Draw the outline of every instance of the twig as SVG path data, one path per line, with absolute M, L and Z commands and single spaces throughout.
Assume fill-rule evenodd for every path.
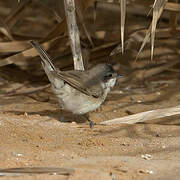
M 35 93 L 35 92 L 43 90 L 51 86 L 49 85 L 51 84 L 49 84 L 35 88 L 30 88 L 26 90 L 19 92 L 14 92 L 15 90 L 12 91 L 4 94 L 1 94 L 0 97 L 6 96 L 10 96 L 25 95 Z
M 23 51 L 8 57 L 4 58 L 5 59 L 0 59 L 0 67 L 3 66 L 10 64 L 15 63 L 15 61 L 21 60 L 22 61 L 26 61 L 27 59 L 27 57 L 33 57 L 37 56 L 37 53 L 35 49 L 33 48 L 29 48 L 31 49 L 26 49 Z M 47 50 L 49 49 L 52 44 L 56 42 L 63 37 L 57 37 L 49 41 L 42 44 L 41 44 L 44 49 Z M 68 47 L 64 46 L 62 48 L 66 49 Z
M 70 41 L 73 57 L 74 65 L 74 69 L 79 70 L 84 70 L 84 67 L 83 62 L 81 49 L 80 42 L 78 27 L 76 22 L 75 9 L 75 5 L 74 0 L 64 0 L 65 7 L 66 17 L 68 28 L 69 35 Z
M 107 125 L 110 124 L 118 124 L 122 123 L 129 124 L 134 124 L 140 122 L 144 122 L 150 120 L 166 117 L 175 115 L 180 114 L 180 105 L 177 106 L 169 108 L 160 109 L 154 110 L 138 113 L 136 114 L 123 117 L 110 120 L 99 123 L 102 124 Z
M 18 21 L 18 17 L 22 15 L 22 13 L 27 5 L 27 4 L 31 2 L 30 0 L 23 0 L 22 2 L 18 4 L 16 8 L 13 8 L 13 9 L 10 13 L 5 20 L 5 24 L 7 24 L 9 28 L 9 29 L 13 29 L 12 28 L 16 23 Z
M 62 175 L 66 176 L 73 175 L 75 171 L 76 170 L 72 168 L 54 167 L 24 167 L 20 168 L 14 168 L 4 169 L 0 169 L 0 176 L 20 176 L 24 175 L 41 174 L 53 174 Z

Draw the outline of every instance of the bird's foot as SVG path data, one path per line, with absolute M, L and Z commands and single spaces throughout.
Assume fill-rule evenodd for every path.
M 65 121 L 66 123 L 64 116 L 60 116 L 60 120 L 59 118 L 60 122 L 64 123 Z
M 84 116 L 89 123 L 89 126 L 91 130 L 94 126 L 95 125 L 97 124 L 95 123 L 89 119 L 89 114 L 85 114 Z
M 94 126 L 95 125 L 97 124 L 92 121 L 88 119 L 89 123 L 89 127 L 92 129 Z

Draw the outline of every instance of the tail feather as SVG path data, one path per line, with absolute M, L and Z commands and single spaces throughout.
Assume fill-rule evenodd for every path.
M 47 75 L 49 80 L 55 89 L 61 89 L 64 85 L 64 81 L 59 78 L 57 78 L 56 74 L 58 74 L 56 73 L 60 71 L 59 70 L 55 68 L 55 67 L 52 62 L 50 57 L 45 50 L 42 49 L 40 45 L 36 42 L 34 41 L 30 41 L 31 44 L 37 51 L 42 60 L 43 61 L 41 61 L 46 74 Z M 56 94 L 56 91 L 55 92 Z
M 49 71 L 56 71 L 56 69 L 52 62 L 50 57 L 45 50 L 43 50 L 39 44 L 39 43 L 36 42 L 32 40 L 31 39 L 30 43 L 37 51 L 42 60 L 43 65 L 44 69 L 47 69 Z

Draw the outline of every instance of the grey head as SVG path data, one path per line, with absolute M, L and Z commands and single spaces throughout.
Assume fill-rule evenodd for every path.
M 90 70 L 90 74 L 93 74 L 94 76 L 99 78 L 106 86 L 107 87 L 114 87 L 114 86 L 116 82 L 117 77 L 119 77 L 113 68 L 112 65 L 103 63 L 104 64 L 99 64 L 94 67 Z

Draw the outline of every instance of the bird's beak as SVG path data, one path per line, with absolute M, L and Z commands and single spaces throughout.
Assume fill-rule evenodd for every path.
M 115 73 L 113 73 L 111 78 L 109 79 L 114 78 L 118 78 L 116 79 L 121 78 L 125 76 Z
M 116 79 L 124 77 L 123 75 L 115 73 L 114 72 L 112 78 L 118 78 Z
M 122 75 L 120 74 L 117 74 L 117 78 L 121 78 L 125 76 Z

